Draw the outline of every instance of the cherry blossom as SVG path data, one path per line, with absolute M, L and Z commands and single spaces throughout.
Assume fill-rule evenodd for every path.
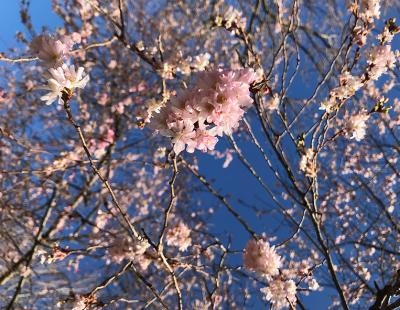
M 363 0 L 359 2 L 361 7 L 360 12 L 360 17 L 367 23 L 372 23 L 375 19 L 379 19 L 380 17 L 380 11 L 381 7 L 380 4 L 380 0 Z
M 179 222 L 179 223 L 168 229 L 166 236 L 166 241 L 168 245 L 178 247 L 179 251 L 184 251 L 191 245 L 192 241 L 190 237 L 190 232 L 191 232 L 188 226 L 182 222 Z
M 366 133 L 367 125 L 366 123 L 370 116 L 367 112 L 363 112 L 351 116 L 348 121 L 347 124 L 346 129 L 348 134 L 350 135 L 350 139 L 355 139 L 356 141 L 360 141 L 365 137 Z
M 55 68 L 62 65 L 65 57 L 67 57 L 72 47 L 73 42 L 70 38 L 66 37 L 60 40 L 58 40 L 50 36 L 46 35 L 39 35 L 33 39 L 30 45 L 30 48 L 33 54 L 37 55 L 38 58 L 43 61 L 44 65 Z
M 46 101 L 47 106 L 58 99 L 58 102 L 61 103 L 62 94 L 65 89 L 72 91 L 76 88 L 80 88 L 83 89 L 89 81 L 89 75 L 84 75 L 84 67 L 79 67 L 77 71 L 74 66 L 67 66 L 65 63 L 63 66 L 55 69 L 51 68 L 49 69 L 50 77 L 47 82 L 47 86 L 40 87 L 42 89 L 49 90 L 49 93 L 41 97 L 41 100 Z
M 265 299 L 271 302 L 275 309 L 281 309 L 286 308 L 290 306 L 295 306 L 296 302 L 296 292 L 297 288 L 295 282 L 292 280 L 284 280 L 277 278 L 277 279 L 270 281 L 267 287 L 261 289 L 261 292 L 265 294 Z
M 367 56 L 367 61 L 370 67 L 368 75 L 371 79 L 376 80 L 383 74 L 394 67 L 396 60 L 395 54 L 392 51 L 390 45 L 380 46 L 375 46 L 370 49 Z
M 301 157 L 299 165 L 299 169 L 303 172 L 305 173 L 305 175 L 312 178 L 315 177 L 317 172 L 314 161 L 315 154 L 313 150 L 314 149 L 308 148 Z
M 197 73 L 195 85 L 190 89 L 182 91 L 161 109 L 150 121 L 150 127 L 166 137 L 171 137 L 175 152 L 178 154 L 184 150 L 187 145 L 187 151 L 191 153 L 196 149 L 203 151 L 213 150 L 218 140 L 216 136 L 229 135 L 239 126 L 239 122 L 245 112 L 244 109 L 251 105 L 252 99 L 250 96 L 250 85 L 255 79 L 255 72 L 251 69 L 243 69 L 234 71 L 219 69 L 214 69 L 216 70 Z
M 276 252 L 275 247 L 271 247 L 269 243 L 263 240 L 257 240 L 250 239 L 244 251 L 243 257 L 244 263 L 243 265 L 246 269 L 254 271 L 268 278 L 279 274 L 279 269 L 282 264 L 281 258 Z
M 395 293 L 400 287 L 398 251 L 399 235 L 399 173 L 400 102 L 398 98 L 399 52 L 395 50 L 400 30 L 395 18 L 400 5 L 397 1 L 358 0 L 347 1 L 212 1 L 168 1 L 148 0 L 124 1 L 51 0 L 51 13 L 43 3 L 46 20 L 38 18 L 25 0 L 17 8 L 22 25 L 7 24 L 16 39 L 4 41 L 0 56 L 0 128 L 0 308 L 69 308 L 234 309 L 255 306 L 262 308 L 318 308 L 317 300 L 325 299 L 323 307 L 346 309 L 396 307 Z M 57 101 L 64 104 L 50 107 L 40 104 L 40 98 L 48 104 Z M 34 37 L 41 28 L 46 32 Z

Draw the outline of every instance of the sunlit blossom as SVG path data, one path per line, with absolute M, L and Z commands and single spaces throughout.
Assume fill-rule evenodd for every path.
M 246 269 L 254 271 L 268 278 L 279 274 L 279 269 L 282 264 L 281 258 L 276 252 L 275 247 L 271 247 L 269 243 L 263 240 L 257 240 L 250 239 L 244 251 L 243 258 L 244 262 L 244 266 Z
M 76 88 L 80 88 L 83 89 L 89 81 L 89 75 L 84 75 L 84 67 L 79 67 L 77 71 L 74 66 L 68 66 L 64 64 L 64 65 L 55 69 L 49 69 L 50 77 L 47 81 L 47 85 L 40 88 L 41 89 L 49 90 L 49 93 L 41 97 L 41 100 L 46 101 L 47 106 L 48 105 L 57 100 L 61 103 L 62 96 L 65 89 L 72 91 Z

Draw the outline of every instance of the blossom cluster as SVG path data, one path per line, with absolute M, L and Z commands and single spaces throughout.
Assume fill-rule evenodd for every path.
M 364 75 L 360 76 L 353 75 L 347 71 L 342 74 L 339 78 L 340 85 L 330 91 L 328 99 L 322 102 L 320 109 L 330 113 L 339 107 L 341 103 L 351 97 L 360 89 L 370 81 L 377 81 L 383 74 L 387 73 L 389 69 L 393 69 L 397 60 L 396 55 L 391 49 L 391 45 L 379 45 L 377 46 L 373 46 L 367 50 L 366 59 L 368 65 Z M 366 122 L 369 118 L 369 116 L 365 111 L 354 115 L 349 118 L 344 129 L 347 136 L 358 141 L 362 140 L 365 136 L 367 127 Z M 303 157 L 303 171 L 305 171 L 307 158 Z
M 296 303 L 296 292 L 297 288 L 295 283 L 292 279 L 280 277 L 280 270 L 283 262 L 281 256 L 277 254 L 274 246 L 271 247 L 267 241 L 250 239 L 244 251 L 243 258 L 244 262 L 243 266 L 248 270 L 256 272 L 259 275 L 265 278 L 269 282 L 267 287 L 262 288 L 260 291 L 264 294 L 264 298 L 274 306 L 274 309 L 281 309 L 289 306 L 289 303 L 293 305 Z
M 363 85 L 363 82 L 361 78 L 357 76 L 353 76 L 350 72 L 346 71 L 339 77 L 339 81 L 340 85 L 337 87 L 331 90 L 329 94 L 329 98 L 322 103 L 320 109 L 329 112 L 333 112 L 336 106 L 337 100 L 342 101 L 347 99 L 354 95 Z
M 304 172 L 306 176 L 313 178 L 317 176 L 317 171 L 316 166 L 314 162 L 315 153 L 313 149 L 312 148 L 308 148 L 304 150 L 304 154 L 302 156 L 300 160 L 299 167 L 300 171 Z
M 380 76 L 388 71 L 388 69 L 392 69 L 395 65 L 396 61 L 396 57 L 392 50 L 390 45 L 378 45 L 380 46 L 375 46 L 370 49 L 367 55 L 367 63 L 369 64 L 368 77 L 373 80 L 377 80 Z
M 360 3 L 361 9 L 360 7 L 360 12 L 359 17 L 366 23 L 372 23 L 375 19 L 379 19 L 381 11 L 380 13 L 381 8 L 380 4 L 380 0 L 362 0 Z
M 247 21 L 245 17 L 243 17 L 242 12 L 231 6 L 228 6 L 224 11 L 216 16 L 214 21 L 216 26 L 221 27 L 223 27 L 230 31 L 234 34 L 238 34 L 245 29 L 245 28 Z
M 207 67 L 209 64 L 211 56 L 209 53 L 202 53 L 204 54 L 200 54 L 193 57 L 189 56 L 184 60 L 180 62 L 177 68 L 178 71 L 185 75 L 189 75 L 193 72 L 200 71 L 204 71 Z
M 172 138 L 172 142 L 174 145 L 174 151 L 178 154 L 186 149 L 190 154 L 196 149 L 203 151 L 213 150 L 218 140 L 217 136 L 230 135 L 239 126 L 239 122 L 245 112 L 245 108 L 249 107 L 253 101 L 250 95 L 250 85 L 256 78 L 254 70 L 246 68 L 237 70 L 216 69 L 197 73 L 197 79 L 193 87 L 180 92 L 168 102 L 166 106 L 160 109 L 159 113 L 154 115 L 150 121 L 150 128 L 158 131 L 161 135 Z
M 366 133 L 367 125 L 366 123 L 370 116 L 366 111 L 365 111 L 360 112 L 360 113 L 352 115 L 348 120 L 346 124 L 346 132 L 350 137 L 350 139 L 355 139 L 356 141 L 360 141 L 365 137 Z
M 187 225 L 181 222 L 178 223 L 167 230 L 166 239 L 167 245 L 177 247 L 181 252 L 186 251 L 188 247 L 192 244 L 192 240 L 190 236 L 191 231 Z
M 261 289 L 261 292 L 265 294 L 265 299 L 270 302 L 274 305 L 274 309 L 281 309 L 289 306 L 289 303 L 294 306 L 296 303 L 296 292 L 297 288 L 295 282 L 292 280 L 283 280 L 279 278 L 269 281 L 269 285 L 266 287 Z
M 282 264 L 281 257 L 277 254 L 274 246 L 271 247 L 269 243 L 263 240 L 255 240 L 251 239 L 248 243 L 244 251 L 243 259 L 244 261 L 244 266 L 246 269 L 254 271 L 266 277 L 266 278 L 270 278 L 279 274 L 279 269 Z
M 39 58 L 44 66 L 48 69 L 48 74 L 46 74 L 47 81 L 47 85 L 38 89 L 44 89 L 50 92 L 40 98 L 48 105 L 57 100 L 60 104 L 64 92 L 71 94 L 73 93 L 74 89 L 79 88 L 83 89 L 89 81 L 89 76 L 84 74 L 84 68 L 80 66 L 77 70 L 74 65 L 68 65 L 65 61 L 69 56 L 72 48 L 75 42 L 79 41 L 79 38 L 65 36 L 60 39 L 56 39 L 48 35 L 39 35 L 33 39 L 30 45 L 31 52 Z
M 50 67 L 56 68 L 62 65 L 64 61 L 64 59 L 68 57 L 71 50 L 75 42 L 69 37 L 64 37 L 60 39 L 56 39 L 50 36 L 46 35 L 40 35 L 32 39 L 30 44 L 30 48 L 31 52 L 35 55 L 42 61 L 45 66 Z
M 189 56 L 184 59 L 181 59 L 174 61 L 174 59 L 170 59 L 169 61 L 164 61 L 162 66 L 158 72 L 160 76 L 164 79 L 169 80 L 174 78 L 176 73 L 179 72 L 185 75 L 189 76 L 191 73 L 205 70 L 209 64 L 211 56 L 209 53 L 203 53 L 193 57 Z
M 294 308 L 297 301 L 296 295 L 297 291 L 303 291 L 303 294 L 308 294 L 308 291 L 314 291 L 319 289 L 319 284 L 314 278 L 311 271 L 313 268 L 313 260 L 310 258 L 306 260 L 298 261 L 290 261 L 283 267 L 284 260 L 277 252 L 275 246 L 270 246 L 269 242 L 261 239 L 258 240 L 250 239 L 247 244 L 243 254 L 243 265 L 245 269 L 255 272 L 261 277 L 268 282 L 267 286 L 260 289 L 263 294 L 264 299 L 271 303 L 273 309 Z M 302 281 L 308 286 L 305 290 L 299 287 Z M 294 257 L 292 252 L 289 257 Z

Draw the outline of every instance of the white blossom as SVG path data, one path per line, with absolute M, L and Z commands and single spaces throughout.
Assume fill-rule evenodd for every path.
M 366 122 L 369 118 L 369 114 L 363 112 L 358 114 L 351 116 L 347 122 L 346 129 L 346 130 L 349 136 L 350 134 L 350 139 L 355 139 L 356 141 L 360 141 L 364 138 L 366 134 L 366 130 L 367 126 Z
M 265 294 L 265 299 L 271 303 L 275 307 L 273 308 L 278 310 L 287 307 L 289 307 L 289 303 L 295 306 L 296 300 L 296 283 L 292 280 L 288 280 L 286 281 L 278 278 L 269 282 L 269 285 L 266 287 L 261 289 L 260 291 Z
M 53 68 L 49 69 L 50 77 L 47 81 L 47 86 L 41 87 L 41 89 L 49 90 L 49 93 L 41 97 L 41 100 L 46 101 L 47 106 L 58 99 L 58 101 L 60 104 L 63 92 L 65 90 L 73 91 L 75 88 L 79 88 L 83 89 L 89 81 L 89 76 L 84 74 L 84 67 L 79 67 L 77 71 L 74 66 L 67 66 L 65 63 L 64 65 L 55 69 Z

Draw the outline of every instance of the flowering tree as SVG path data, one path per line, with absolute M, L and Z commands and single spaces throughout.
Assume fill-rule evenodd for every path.
M 45 28 L 39 34 L 32 24 L 28 1 L 22 0 L 20 14 L 26 32 L 16 34 L 21 46 L 1 53 L 0 124 L 0 306 L 5 309 L 155 309 L 241 309 L 270 307 L 274 309 L 394 309 L 400 306 L 400 242 L 399 205 L 400 103 L 398 98 L 398 44 L 396 19 L 400 6 L 397 1 L 371 0 L 324 1 L 312 0 L 191 1 L 129 0 L 52 0 L 53 10 L 64 22 L 54 33 Z M 240 179 L 226 181 L 223 174 L 239 170 Z

